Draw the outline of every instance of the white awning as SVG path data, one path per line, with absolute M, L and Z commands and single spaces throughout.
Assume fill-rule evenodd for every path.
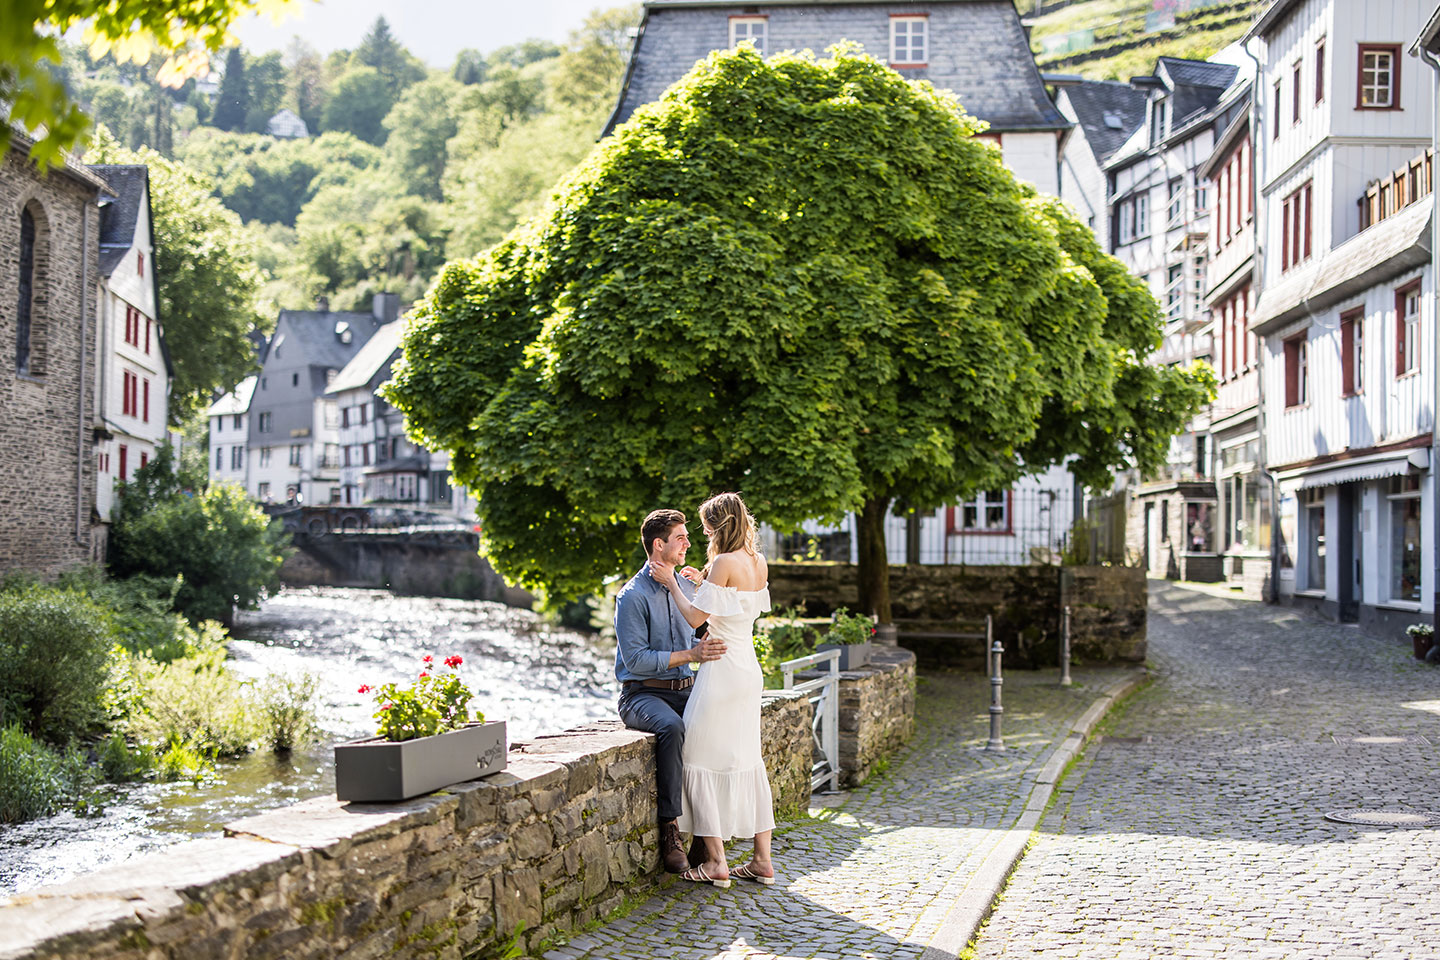
M 1381 457 L 1313 468 L 1309 471 L 1283 479 L 1299 479 L 1298 489 L 1306 489 L 1388 478 L 1426 469 L 1429 465 L 1429 448 L 1415 448 Z

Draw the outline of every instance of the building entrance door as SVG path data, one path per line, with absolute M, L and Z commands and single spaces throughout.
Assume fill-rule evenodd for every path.
M 1336 533 L 1337 567 L 1339 575 L 1337 579 L 1339 616 L 1340 622 L 1357 622 L 1359 618 L 1359 606 L 1361 594 L 1359 587 L 1360 547 L 1362 539 L 1359 533 L 1361 495 L 1356 483 L 1340 485 L 1337 489 L 1339 521 Z

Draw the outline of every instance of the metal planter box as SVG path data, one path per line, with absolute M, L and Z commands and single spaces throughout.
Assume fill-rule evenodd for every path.
M 507 762 L 506 724 L 503 720 L 468 725 L 458 730 L 402 742 L 373 738 L 335 745 L 336 791 L 339 801 L 394 802 L 429 793 L 447 785 L 475 779 L 504 769 Z
M 857 644 L 818 644 L 815 648 L 817 652 L 832 650 L 840 651 L 839 666 L 840 671 L 853 670 L 870 664 L 872 648 L 872 642 Z

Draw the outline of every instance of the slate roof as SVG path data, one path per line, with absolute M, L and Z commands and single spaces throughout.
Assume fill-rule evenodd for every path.
M 1072 107 L 1098 162 L 1102 164 L 1120 148 L 1134 131 L 1144 122 L 1146 110 L 1146 94 L 1126 83 L 1111 81 L 1085 81 L 1062 88 Z
M 280 313 L 280 321 L 287 322 L 285 332 L 294 338 L 302 348 L 308 365 L 337 369 L 342 369 L 370 339 L 380 326 L 372 314 L 355 312 L 330 312 L 285 310 Z M 342 323 L 347 324 L 351 334 L 351 343 L 343 343 L 338 334 Z M 267 360 L 279 341 L 272 340 L 267 351 Z M 281 324 L 277 321 L 277 335 L 281 330 Z
M 1157 59 L 1156 73 L 1165 72 L 1176 85 L 1185 85 L 1218 88 L 1222 90 L 1230 85 L 1238 69 L 1232 64 L 1182 59 L 1163 56 Z
M 100 230 L 100 275 L 109 276 L 134 243 L 135 231 L 141 205 L 148 198 L 148 168 L 143 165 L 90 165 L 89 169 L 106 182 L 108 189 L 104 192 L 113 199 L 102 208 Z
M 906 78 L 923 79 L 956 94 L 967 111 L 991 124 L 992 133 L 1068 129 L 1071 125 L 1049 99 L 1035 65 L 1024 30 L 1011 0 L 932 0 L 924 6 L 876 0 L 750 0 L 746 3 L 715 0 L 648 0 L 619 101 L 602 135 L 629 118 L 637 107 L 655 100 L 710 52 L 729 47 L 729 18 L 761 10 L 767 18 L 766 53 L 808 49 L 819 53 L 843 38 L 861 43 L 866 52 L 884 60 L 890 53 L 890 14 L 929 13 L 928 63 L 923 67 L 901 69 Z
M 1185 60 L 1168 57 L 1160 57 L 1151 76 L 1132 78 L 1132 84 L 1149 88 L 1148 98 L 1167 97 L 1170 103 L 1168 131 L 1163 141 L 1167 143 L 1193 135 L 1197 126 L 1211 121 L 1215 110 L 1238 75 L 1239 69 L 1235 64 L 1221 62 Z M 1126 137 L 1126 142 L 1113 153 L 1106 166 L 1111 169 L 1121 167 L 1149 153 L 1152 147 L 1149 132 L 1143 123 Z
M 336 394 L 349 390 L 368 387 L 377 374 L 386 366 L 399 348 L 403 327 L 402 322 L 396 321 L 385 325 L 375 332 L 356 355 L 344 367 L 327 390 L 326 394 Z

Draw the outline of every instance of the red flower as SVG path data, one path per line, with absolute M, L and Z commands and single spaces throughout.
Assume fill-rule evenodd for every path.
M 419 675 L 420 680 L 421 679 L 427 678 L 431 675 L 427 672 L 422 672 Z
M 424 663 L 429 664 L 433 663 L 433 659 L 434 659 L 432 655 L 427 655 L 422 658 Z
M 380 709 L 383 711 L 387 711 L 392 709 L 393 704 L 388 703 L 383 705 Z
M 456 655 L 452 655 L 444 659 L 444 664 L 448 667 L 453 668 L 457 667 L 463 663 L 463 657 Z
M 362 684 L 358 689 L 359 694 L 365 694 L 370 692 L 372 688 L 367 684 Z

